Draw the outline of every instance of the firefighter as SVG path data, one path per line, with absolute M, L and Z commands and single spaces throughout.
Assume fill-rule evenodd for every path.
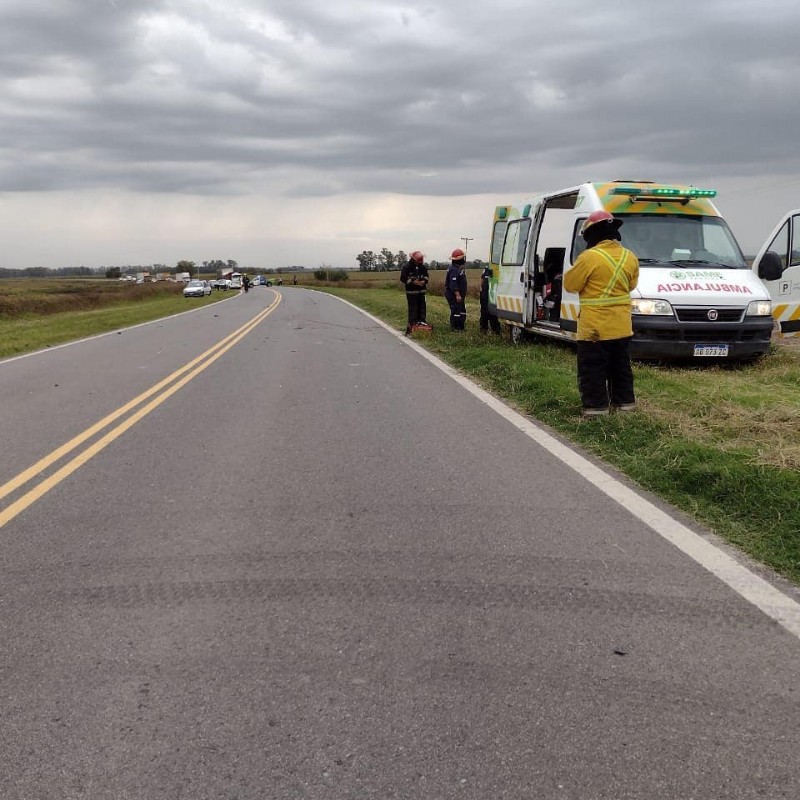
M 461 331 L 465 330 L 466 316 L 466 310 L 465 303 L 467 291 L 467 279 L 465 271 L 466 255 L 464 251 L 459 248 L 451 253 L 451 265 L 447 271 L 445 279 L 445 294 L 450 310 L 450 324 L 451 330 Z
M 480 317 L 479 324 L 481 331 L 488 332 L 490 325 L 493 332 L 497 333 L 501 330 L 499 321 L 497 315 L 489 313 L 489 286 L 490 280 L 493 274 L 491 267 L 487 265 L 484 269 L 481 275 L 480 292 Z
M 405 335 L 410 336 L 415 325 L 426 325 L 426 295 L 429 279 L 429 272 L 424 263 L 424 254 L 418 250 L 411 253 L 406 264 L 401 268 L 400 281 L 404 284 L 408 308 L 408 321 Z
M 633 336 L 630 292 L 638 285 L 639 263 L 634 253 L 622 246 L 619 231 L 622 221 L 605 210 L 591 212 L 580 230 L 587 248 L 564 275 L 563 284 L 565 290 L 580 295 L 580 311 L 577 329 L 577 367 L 579 388 L 584 417 L 607 415 L 611 406 L 620 411 L 635 411 L 634 381 L 630 358 L 630 343 Z

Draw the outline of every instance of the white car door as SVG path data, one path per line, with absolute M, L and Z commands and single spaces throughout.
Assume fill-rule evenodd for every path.
M 787 214 L 775 228 L 756 258 L 753 266 L 757 271 L 764 253 L 770 251 L 775 253 L 780 257 L 782 270 L 781 276 L 775 280 L 763 280 L 770 293 L 773 306 L 773 315 L 783 336 L 800 336 L 800 208 Z

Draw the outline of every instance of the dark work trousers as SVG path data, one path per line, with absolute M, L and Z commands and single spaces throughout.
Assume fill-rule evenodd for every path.
M 480 306 L 480 313 L 479 326 L 482 331 L 488 331 L 489 327 L 491 326 L 492 331 L 497 333 L 501 331 L 499 320 L 497 316 L 489 313 L 488 300 L 481 295 Z
M 465 330 L 466 314 L 465 300 L 463 295 L 461 301 L 457 301 L 454 293 L 446 292 L 446 298 L 450 308 L 450 326 L 451 330 Z
M 407 292 L 406 294 L 408 309 L 408 323 L 407 332 L 410 332 L 413 325 L 422 322 L 426 322 L 426 296 L 425 292 Z
M 635 403 L 634 382 L 630 358 L 630 347 L 631 337 L 618 339 L 598 341 L 577 340 L 577 366 L 579 390 L 583 407 L 587 409 L 605 409 L 609 407 L 609 402 L 614 406 L 630 405 Z

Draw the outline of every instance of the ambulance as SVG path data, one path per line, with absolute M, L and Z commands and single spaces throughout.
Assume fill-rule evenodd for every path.
M 636 254 L 641 265 L 638 286 L 631 294 L 633 330 L 631 353 L 636 359 L 756 359 L 769 349 L 773 323 L 771 295 L 760 278 L 773 281 L 781 276 L 774 257 L 762 258 L 758 273 L 748 265 L 728 225 L 712 203 L 716 190 L 639 181 L 615 181 L 584 184 L 535 197 L 521 206 L 496 206 L 490 252 L 491 269 L 489 310 L 507 325 L 513 342 L 527 331 L 572 342 L 576 339 L 579 297 L 563 290 L 562 279 L 586 246 L 579 229 L 592 211 L 605 210 L 622 220 L 622 244 Z
M 786 214 L 773 231 L 755 258 L 753 268 L 764 281 L 770 293 L 773 306 L 773 316 L 776 322 L 777 333 L 778 337 L 793 337 L 800 336 L 800 208 Z

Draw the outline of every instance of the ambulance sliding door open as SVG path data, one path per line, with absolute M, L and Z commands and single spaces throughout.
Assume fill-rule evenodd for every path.
M 571 250 L 574 222 L 574 212 L 578 198 L 578 191 L 550 198 L 538 209 L 532 234 L 533 238 L 532 256 L 529 261 L 529 296 L 526 300 L 526 324 L 533 324 L 560 327 L 562 296 L 561 287 L 561 275 Z

